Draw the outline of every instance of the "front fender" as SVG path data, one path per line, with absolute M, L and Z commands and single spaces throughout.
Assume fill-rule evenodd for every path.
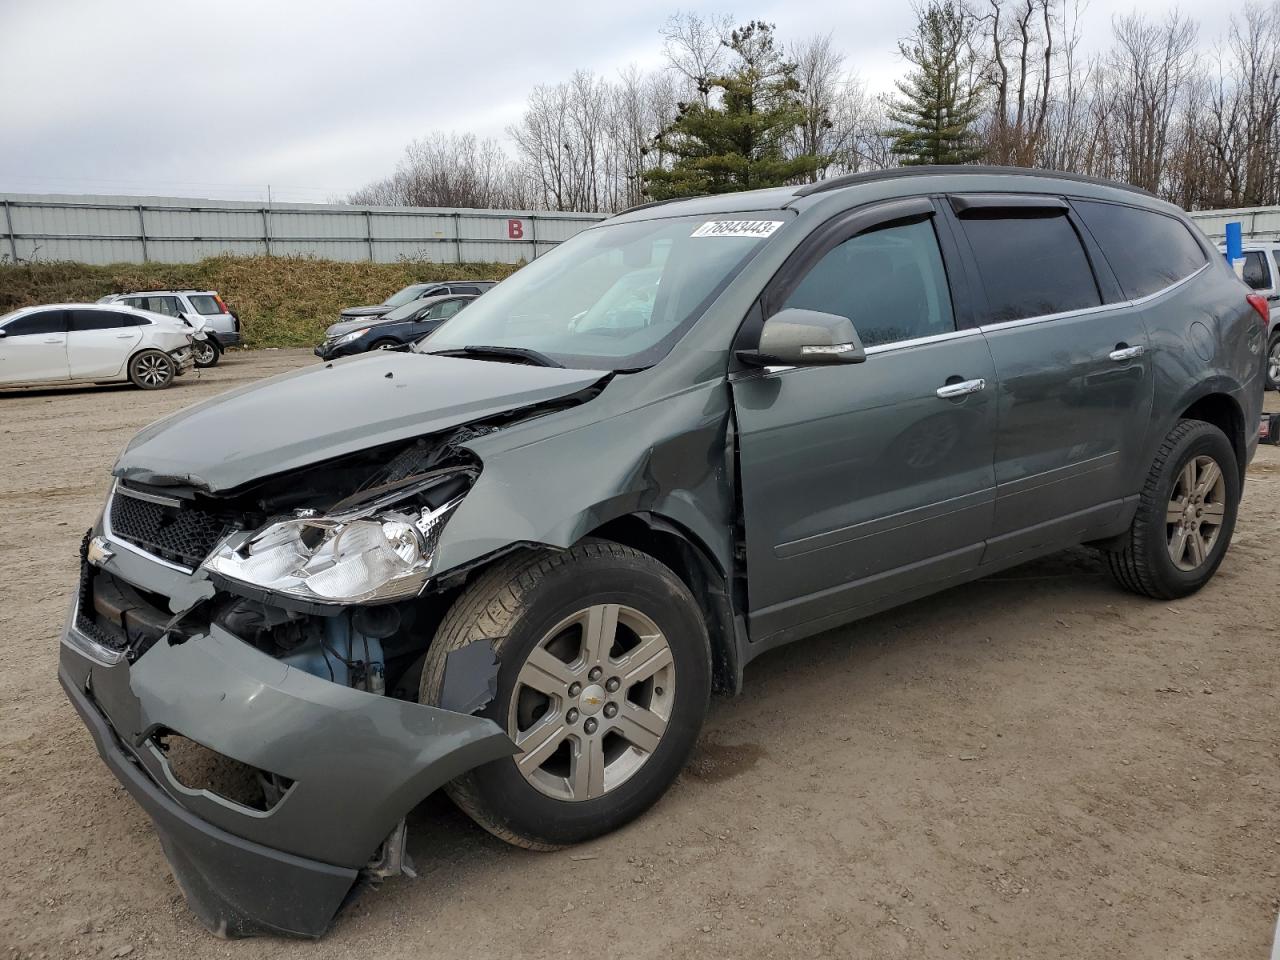
M 644 511 L 669 517 L 704 543 L 722 569 L 730 569 L 733 537 L 733 472 L 726 445 L 729 411 L 727 387 L 723 379 L 704 382 L 653 402 L 524 443 L 497 432 L 467 445 L 484 464 L 479 478 L 446 525 L 437 549 L 436 568 L 444 574 L 520 542 L 567 548 L 598 527 L 618 517 Z

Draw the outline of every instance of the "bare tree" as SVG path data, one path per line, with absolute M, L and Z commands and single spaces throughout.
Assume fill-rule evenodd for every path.
M 837 126 L 836 118 L 841 106 L 840 99 L 846 95 L 848 82 L 842 71 L 844 56 L 834 48 L 830 34 L 813 37 L 792 45 L 788 52 L 789 58 L 796 66 L 795 77 L 800 86 L 800 97 L 806 116 L 792 138 L 795 155 L 812 155 L 820 160 L 810 173 L 809 180 L 817 181 L 841 153 L 846 153 L 849 145 L 841 140 L 851 132 L 849 127 Z
M 982 17 L 986 54 L 983 74 L 993 99 L 985 133 L 988 158 L 991 162 L 1027 166 L 1036 164 L 1049 114 L 1052 88 L 1055 80 L 1055 24 L 1059 0 L 986 0 L 986 10 Z
M 474 134 L 436 133 L 411 142 L 392 176 L 359 189 L 348 198 L 349 202 L 374 205 L 451 206 L 486 208 L 524 208 L 529 198 L 520 173 L 497 142 L 490 139 L 479 140 Z
M 705 105 L 710 102 L 712 88 L 708 81 L 722 68 L 728 57 L 727 40 L 735 23 L 732 15 L 703 15 L 690 11 L 673 14 L 660 31 L 663 42 L 663 51 L 671 69 L 683 78 L 687 97 L 699 96 Z

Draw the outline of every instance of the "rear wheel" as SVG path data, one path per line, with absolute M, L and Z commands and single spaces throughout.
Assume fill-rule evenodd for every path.
M 497 696 L 479 712 L 500 724 L 520 752 L 465 774 L 445 788 L 456 803 L 482 827 L 511 844 L 547 850 L 599 836 L 635 818 L 656 801 L 683 767 L 704 719 L 710 691 L 710 652 L 706 630 L 696 601 L 674 573 L 650 556 L 616 544 L 595 540 L 561 553 L 524 556 L 501 563 L 483 575 L 457 600 L 436 634 L 423 670 L 419 700 L 429 704 L 441 703 L 448 653 L 474 643 L 490 643 L 498 661 Z
M 156 350 L 145 350 L 134 356 L 130 361 L 128 369 L 129 377 L 135 386 L 145 390 L 164 389 L 172 384 L 176 371 L 171 357 L 162 351 Z
M 192 349 L 193 357 L 195 365 L 200 368 L 207 368 L 215 366 L 220 359 L 221 351 L 217 344 L 210 339 L 193 342 Z
M 1109 553 L 1110 567 L 1118 582 L 1128 590 L 1157 599 L 1174 599 L 1192 594 L 1207 583 L 1223 560 L 1233 532 L 1240 495 L 1239 469 L 1234 449 L 1221 429 L 1203 421 L 1183 420 L 1169 433 L 1159 450 L 1143 490 L 1135 518 L 1119 549 Z

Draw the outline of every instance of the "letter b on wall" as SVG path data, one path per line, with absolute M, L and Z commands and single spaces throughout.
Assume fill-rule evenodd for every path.
M 508 238 L 515 240 L 523 239 L 524 229 L 522 220 L 517 219 L 508 219 Z

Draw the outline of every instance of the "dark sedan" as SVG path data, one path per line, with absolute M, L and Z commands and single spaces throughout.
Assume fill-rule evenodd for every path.
M 381 304 L 346 308 L 341 311 L 340 321 L 357 320 L 373 320 L 384 316 L 396 309 L 425 298 L 449 294 L 454 295 L 480 295 L 495 286 L 497 281 L 485 280 L 445 280 L 447 281 L 411 284 L 391 296 Z
M 341 322 L 328 327 L 324 341 L 314 349 L 315 354 L 325 360 L 377 350 L 389 349 L 413 343 L 432 332 L 477 296 L 471 295 L 443 295 L 421 298 L 399 307 L 382 317 Z

